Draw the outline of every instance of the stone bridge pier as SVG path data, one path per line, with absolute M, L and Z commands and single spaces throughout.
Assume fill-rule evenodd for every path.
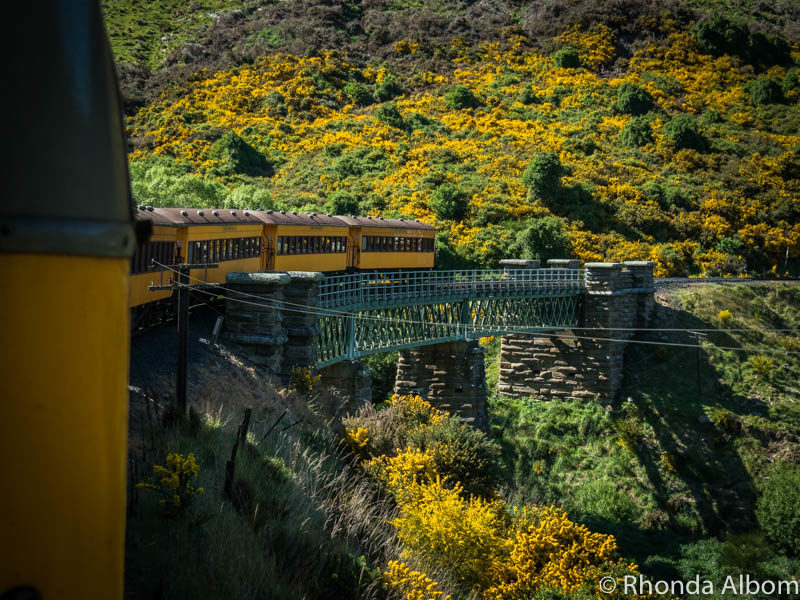
M 489 424 L 484 358 L 485 350 L 476 341 L 455 341 L 428 345 L 400 351 L 398 361 L 395 389 L 395 393 L 402 394 L 416 393 L 433 404 L 436 408 L 457 414 L 480 429 L 488 430 Z
M 631 261 L 623 263 L 586 263 L 585 268 L 586 292 L 585 296 L 582 327 L 549 334 L 508 334 L 501 337 L 500 370 L 498 391 L 501 396 L 519 397 L 528 396 L 546 399 L 557 397 L 581 398 L 598 396 L 605 399 L 613 398 L 622 384 L 624 351 L 627 342 L 635 333 L 632 328 L 646 327 L 653 312 L 653 262 Z
M 318 316 L 312 311 L 318 307 L 319 285 L 324 278 L 323 273 L 290 271 L 259 273 L 228 273 L 227 278 L 225 338 L 240 345 L 250 361 L 269 370 L 282 385 L 289 385 L 295 368 L 314 368 L 319 340 Z M 340 362 L 318 370 L 323 391 L 333 387 L 341 397 L 349 400 L 352 407 L 371 400 L 372 386 L 371 372 L 358 359 Z

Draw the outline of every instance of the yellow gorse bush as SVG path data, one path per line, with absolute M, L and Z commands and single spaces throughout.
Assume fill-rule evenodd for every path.
M 588 184 L 597 203 L 611 208 L 628 229 L 643 231 L 634 242 L 623 234 L 583 224 L 573 214 L 569 229 L 574 254 L 585 261 L 655 259 L 657 276 L 680 275 L 690 261 L 708 273 L 725 267 L 725 255 L 712 249 L 719 236 L 738 236 L 745 246 L 761 247 L 773 265 L 778 265 L 788 249 L 791 256 L 800 256 L 800 223 L 778 220 L 768 224 L 758 216 L 797 199 L 800 192 L 800 180 L 792 175 L 800 133 L 778 133 L 752 110 L 746 86 L 753 77 L 730 56 L 711 57 L 700 52 L 691 33 L 674 31 L 674 21 L 665 15 L 660 27 L 669 37 L 636 50 L 622 73 L 610 78 L 595 71 L 615 58 L 614 32 L 602 25 L 567 30 L 555 42 L 575 46 L 588 69 L 556 69 L 549 56 L 526 47 L 519 38 L 474 45 L 455 39 L 447 51 L 452 68 L 444 74 L 421 72 L 412 77 L 419 91 L 402 95 L 394 101 L 404 119 L 418 113 L 436 121 L 442 128 L 400 130 L 377 119 L 378 105 L 355 107 L 343 91 L 346 81 L 361 79 L 372 86 L 386 78 L 386 68 L 353 66 L 341 53 L 329 52 L 313 58 L 278 53 L 227 71 L 195 73 L 195 79 L 144 108 L 128 121 L 128 138 L 143 141 L 130 158 L 135 161 L 149 155 L 171 156 L 197 173 L 211 177 L 220 162 L 210 155 L 211 143 L 204 133 L 210 129 L 232 129 L 260 152 L 282 159 L 268 185 L 273 196 L 316 202 L 334 192 L 351 190 L 383 200 L 386 210 L 448 228 L 450 242 L 461 252 L 488 254 L 502 251 L 502 235 L 485 236 L 475 222 L 438 223 L 428 206 L 432 187 L 425 182 L 434 175 L 455 186 L 468 183 L 473 174 L 479 176 L 481 189 L 472 188 L 467 215 L 473 215 L 492 204 L 498 208 L 497 221 L 548 216 L 552 210 L 529 199 L 520 178 L 534 150 L 555 151 L 571 171 L 563 180 L 565 187 Z M 664 125 L 677 111 L 701 116 L 712 110 L 726 127 L 719 142 L 744 149 L 755 135 L 771 148 L 744 156 L 731 168 L 741 184 L 735 191 L 718 178 L 726 153 L 672 148 L 664 134 Z M 618 88 L 625 83 L 637 84 L 649 93 L 662 114 L 651 119 L 653 140 L 641 149 L 647 159 L 619 154 L 619 134 L 632 117 L 608 113 Z M 360 149 L 379 150 L 385 154 L 387 166 L 352 178 L 332 175 L 326 150 L 334 145 L 344 153 Z M 664 172 L 672 172 L 671 186 L 699 180 L 696 202 L 677 212 L 641 196 L 643 187 L 663 179 Z M 443 97 L 452 85 L 467 85 L 485 104 L 481 110 L 449 110 Z M 651 231 L 666 226 L 687 241 L 675 245 L 680 261 Z M 445 150 L 459 162 L 470 161 L 470 169 L 440 171 L 436 158 Z M 398 56 L 418 52 L 417 42 L 399 41 L 393 48 Z M 527 107 L 514 100 L 527 87 L 539 101 Z M 601 152 L 584 152 L 569 143 L 577 139 L 590 140 Z M 282 97 L 286 113 L 274 111 L 270 101 Z M 787 70 L 776 66 L 769 75 L 782 80 Z M 786 119 L 797 117 L 797 104 L 789 105 Z M 311 172 L 313 181 L 298 181 L 297 174 Z M 742 191 L 748 188 L 764 191 L 755 197 Z M 332 84 L 321 89 L 321 79 Z
M 732 321 L 733 315 L 730 310 L 724 309 L 718 312 L 718 318 L 723 325 L 726 325 Z
M 488 600 L 502 600 L 516 598 L 532 593 L 544 585 L 571 592 L 594 580 L 601 566 L 612 561 L 618 551 L 614 536 L 592 533 L 585 526 L 576 524 L 568 519 L 565 512 L 555 507 L 545 506 L 528 510 L 517 530 L 506 543 L 510 550 L 507 556 L 497 562 L 495 566 L 500 582 L 486 591 L 483 597 Z
M 433 580 L 423 572 L 411 570 L 407 565 L 399 561 L 389 561 L 388 568 L 384 573 L 384 580 L 407 600 L 450 600 L 451 596 L 437 590 L 439 583 Z
M 203 487 L 195 488 L 191 482 L 200 472 L 193 453 L 186 455 L 171 452 L 167 457 L 165 466 L 153 465 L 153 474 L 158 479 L 158 483 L 146 482 L 137 483 L 137 489 L 145 489 L 155 491 L 165 496 L 160 502 L 176 512 L 184 511 L 189 505 L 194 497 L 204 492 Z

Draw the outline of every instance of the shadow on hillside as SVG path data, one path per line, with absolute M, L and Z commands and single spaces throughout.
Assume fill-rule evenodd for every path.
M 671 529 L 688 534 L 706 533 L 714 535 L 751 528 L 754 523 L 755 487 L 734 445 L 740 422 L 731 415 L 757 414 L 759 408 L 746 398 L 737 395 L 728 387 L 708 359 L 705 350 L 699 353 L 699 389 L 697 351 L 690 347 L 634 345 L 626 351 L 626 377 L 620 400 L 632 399 L 642 420 L 652 427 L 655 437 L 655 447 L 642 443 L 634 451 L 645 469 L 660 506 L 669 516 Z M 689 313 L 657 305 L 656 326 L 692 329 L 713 329 L 714 324 L 702 321 Z M 670 343 L 693 344 L 693 338 L 685 331 L 649 333 L 640 339 Z M 717 346 L 738 346 L 726 332 L 710 332 L 707 341 Z M 695 513 L 702 528 L 694 531 L 688 515 Z

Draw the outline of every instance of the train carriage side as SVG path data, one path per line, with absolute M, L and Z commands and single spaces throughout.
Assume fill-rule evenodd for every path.
M 268 247 L 265 269 L 283 271 L 316 271 L 329 273 L 344 272 L 347 267 L 347 243 L 348 229 L 346 224 L 336 217 L 312 213 L 306 214 L 284 211 L 259 211 L 256 216 L 264 223 L 264 231 Z
M 159 273 L 149 269 L 153 260 L 166 265 L 174 265 L 178 260 L 178 226 L 158 209 L 139 207 L 135 213 L 136 222 L 149 221 L 152 227 L 152 233 L 148 241 L 137 245 L 131 260 L 129 282 L 129 307 L 135 309 L 148 303 L 166 299 L 171 296 L 171 291 L 150 291 L 149 286 L 162 282 L 162 278 Z M 164 283 L 168 282 L 171 278 L 168 272 L 163 278 Z
M 216 264 L 218 267 L 192 269 L 190 273 L 191 283 L 207 282 L 217 284 L 225 283 L 225 275 L 230 272 L 254 272 L 262 269 L 266 251 L 263 238 L 263 224 L 251 211 L 224 209 L 162 209 L 170 214 L 175 220 L 181 223 L 178 236 L 179 251 L 181 262 L 189 264 Z
M 434 249 L 436 229 L 429 225 L 415 220 L 397 219 L 387 219 L 380 217 L 338 217 L 350 226 L 348 245 L 352 250 L 348 255 L 348 267 L 357 270 L 415 270 L 432 269 L 434 265 Z

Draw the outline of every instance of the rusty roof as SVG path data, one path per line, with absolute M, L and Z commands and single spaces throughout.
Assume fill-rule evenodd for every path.
M 299 213 L 295 211 L 277 211 L 245 210 L 237 209 L 159 208 L 139 206 L 135 213 L 135 218 L 140 221 L 150 220 L 154 225 L 178 227 L 192 225 L 251 224 L 294 225 L 346 227 L 350 226 L 418 230 L 436 230 L 432 226 L 419 221 L 406 219 L 392 219 L 380 217 L 341 216 L 313 213 Z
M 348 225 L 339 218 L 328 214 L 310 213 L 299 213 L 295 211 L 271 211 L 255 211 L 256 216 L 263 222 L 267 224 L 282 225 L 296 225 L 345 227 Z
M 338 218 L 350 226 L 403 229 L 424 230 L 437 230 L 433 227 L 425 223 L 419 221 L 406 219 L 394 219 L 379 217 L 342 216 Z
M 189 225 L 251 224 L 260 224 L 260 220 L 255 215 L 255 211 L 232 209 L 218 209 L 210 208 L 206 209 L 188 208 L 156 208 L 139 206 L 135 213 L 135 219 L 140 220 L 151 220 L 154 225 L 179 227 Z

